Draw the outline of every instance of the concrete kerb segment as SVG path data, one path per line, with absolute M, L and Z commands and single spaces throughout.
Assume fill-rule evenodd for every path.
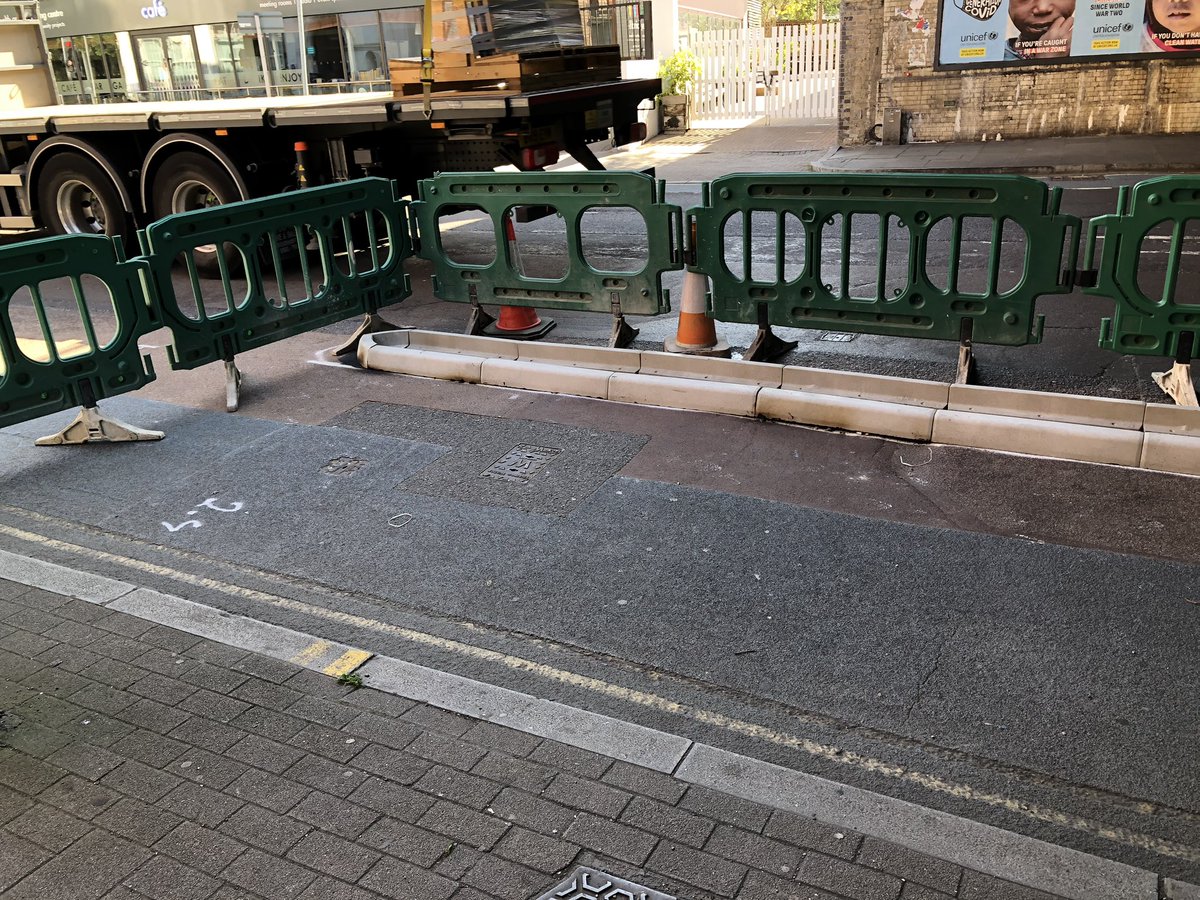
M 414 330 L 365 336 L 360 345 L 359 362 L 366 368 L 412 375 L 579 396 L 628 403 L 767 419 L 916 441 L 1200 476 L 1200 410 L 1135 401 L 963 385 L 793 366 L 556 344 L 525 348 L 516 342 Z
M 5 577 L 28 586 L 81 599 L 149 621 L 336 677 L 355 671 L 369 687 L 662 772 L 683 781 L 846 828 L 955 863 L 981 873 L 1078 900 L 1200 900 L 1200 886 L 1165 878 L 1163 896 L 1155 873 L 699 743 L 672 734 L 356 648 L 124 582 L 75 571 L 44 561 L 1 551 Z M 62 589 L 85 584 L 116 595 L 112 600 L 89 590 L 90 599 Z

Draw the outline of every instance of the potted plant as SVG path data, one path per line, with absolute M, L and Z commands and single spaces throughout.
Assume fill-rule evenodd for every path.
M 661 130 L 666 133 L 677 133 L 686 132 L 689 127 L 689 91 L 693 83 L 699 76 L 701 71 L 698 59 L 690 49 L 681 49 L 665 59 L 661 64 L 658 73 L 663 83 L 663 92 L 660 96 Z

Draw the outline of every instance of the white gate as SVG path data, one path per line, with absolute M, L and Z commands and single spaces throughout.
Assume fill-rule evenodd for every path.
M 696 31 L 689 33 L 689 46 L 699 59 L 701 74 L 694 88 L 692 118 L 698 120 L 767 118 L 768 121 L 834 119 L 837 115 L 837 82 L 840 51 L 838 22 L 815 25 L 775 26 L 769 36 L 760 28 Z

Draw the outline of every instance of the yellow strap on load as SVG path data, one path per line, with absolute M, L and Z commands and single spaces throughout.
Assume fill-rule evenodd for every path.
M 433 52 L 432 45 L 433 15 L 432 4 L 437 0 L 425 0 L 423 7 L 422 60 L 421 76 L 423 96 L 424 114 L 427 119 L 432 118 L 431 94 L 434 71 Z

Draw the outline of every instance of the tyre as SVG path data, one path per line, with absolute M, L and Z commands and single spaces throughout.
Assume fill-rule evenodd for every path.
M 128 217 L 117 188 L 107 173 L 93 160 L 79 153 L 69 152 L 53 155 L 41 168 L 37 183 L 38 210 L 43 224 L 54 235 L 93 234 L 122 237 L 127 234 Z
M 151 200 L 152 212 L 156 220 L 171 215 L 240 201 L 242 197 L 234 180 L 226 170 L 211 158 L 193 153 L 184 152 L 173 155 L 162 164 L 153 181 Z M 219 276 L 220 268 L 217 258 L 217 245 L 209 244 L 195 248 L 193 255 L 197 270 L 208 276 Z M 231 244 L 224 244 L 223 249 L 227 262 L 232 265 L 240 256 Z

